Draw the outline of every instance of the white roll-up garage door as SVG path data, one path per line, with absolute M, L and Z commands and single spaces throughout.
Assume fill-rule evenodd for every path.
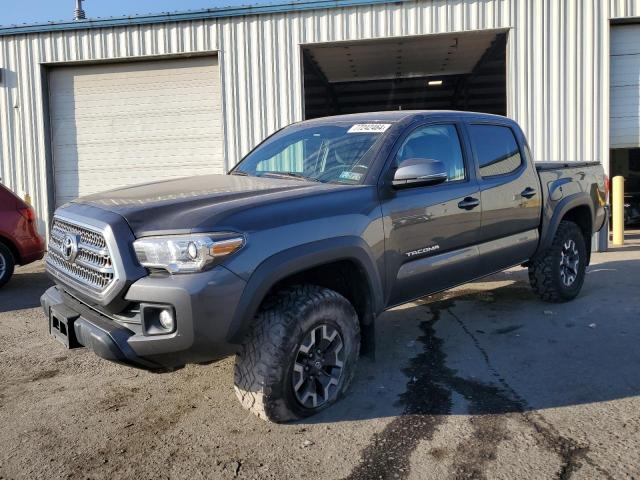
M 80 66 L 58 67 L 49 72 L 50 113 L 56 206 L 80 196 L 133 184 L 200 174 L 223 173 L 223 150 L 220 78 L 217 58 L 208 56 L 179 59 Z
M 613 26 L 611 30 L 611 58 L 610 137 L 611 148 L 633 148 L 640 147 L 640 24 Z

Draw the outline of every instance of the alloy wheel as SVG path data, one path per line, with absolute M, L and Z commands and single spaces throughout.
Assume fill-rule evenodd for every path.
M 579 261 L 579 253 L 574 240 L 570 239 L 564 243 L 561 253 L 560 266 L 560 274 L 562 282 L 565 287 L 569 287 L 574 284 L 578 275 Z
M 333 326 L 326 324 L 322 324 L 315 327 L 306 335 L 298 349 L 296 355 L 292 379 L 293 389 L 297 400 L 304 408 L 319 408 L 331 400 L 338 390 L 343 373 L 344 365 L 344 344 L 340 332 Z

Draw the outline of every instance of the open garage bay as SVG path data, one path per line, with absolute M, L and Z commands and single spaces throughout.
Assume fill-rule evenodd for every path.
M 487 31 L 348 42 L 311 44 L 303 47 L 304 67 L 305 115 L 307 119 L 330 115 L 375 111 L 400 110 L 464 110 L 503 115 L 507 114 L 506 95 L 506 64 L 507 32 Z

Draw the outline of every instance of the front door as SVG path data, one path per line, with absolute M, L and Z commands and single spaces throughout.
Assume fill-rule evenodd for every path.
M 478 187 L 470 160 L 464 153 L 460 139 L 459 126 L 453 123 L 421 125 L 414 130 L 402 141 L 390 169 L 394 169 L 403 161 L 414 158 L 439 160 L 447 167 L 448 178 L 444 183 L 390 191 L 381 203 L 386 236 L 386 261 L 388 293 L 387 306 L 397 305 L 469 280 L 476 276 L 478 251 L 475 245 L 480 226 L 481 212 Z

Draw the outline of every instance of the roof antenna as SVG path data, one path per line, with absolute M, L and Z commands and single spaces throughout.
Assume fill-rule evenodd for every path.
M 84 20 L 86 19 L 86 15 L 84 9 L 83 11 L 82 4 L 83 0 L 76 0 L 76 7 L 74 11 L 74 19 L 75 21 Z

